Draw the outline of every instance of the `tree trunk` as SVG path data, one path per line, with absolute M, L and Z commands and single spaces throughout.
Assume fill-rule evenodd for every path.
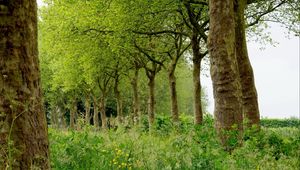
M 139 124 L 140 122 L 141 117 L 140 113 L 141 115 L 140 108 L 140 101 L 138 91 L 138 85 L 139 73 L 139 69 L 135 69 L 135 73 L 133 78 L 131 82 L 133 90 L 133 106 L 134 118 L 134 122 L 135 124 Z
M 115 96 L 117 105 L 117 112 L 118 122 L 120 125 L 123 121 L 123 117 L 122 106 L 122 102 L 119 89 L 118 88 L 118 82 L 116 82 L 114 92 L 115 92 Z
M 64 129 L 65 128 L 67 127 L 66 122 L 65 115 L 66 111 L 64 107 L 58 107 L 60 108 L 59 111 L 60 109 L 59 117 L 60 123 L 59 127 Z
M 0 1 L 0 130 L 0 169 L 50 169 L 48 146 L 49 148 L 48 140 L 46 118 L 43 108 L 39 66 L 37 44 L 37 6 L 35 1 L 15 0 L 17 1 Z
M 52 109 L 50 110 L 52 110 L 51 113 L 51 127 L 56 128 L 58 128 L 59 124 L 59 117 L 58 117 L 60 113 L 59 114 L 60 110 L 58 106 L 56 106 Z
M 175 63 L 174 63 L 173 62 L 169 69 L 168 80 L 169 78 L 169 84 L 171 99 L 171 112 L 172 118 L 174 123 L 179 122 L 178 104 L 177 98 L 176 83 L 175 71 L 176 65 Z
M 76 119 L 77 109 L 77 104 L 76 99 L 73 99 L 70 110 L 70 128 L 74 130 L 75 128 L 75 124 L 76 120 L 74 119 Z
M 119 122 L 123 123 L 124 119 L 123 110 L 123 102 L 119 94 L 117 101 L 117 111 L 120 116 L 120 118 Z
M 197 40 L 198 35 L 194 29 L 191 40 L 193 53 L 193 74 L 194 92 L 194 122 L 196 125 L 201 124 L 202 124 L 203 118 L 202 106 L 201 101 L 201 83 L 200 79 L 201 65 L 202 56 L 200 52 L 200 46 L 198 38 Z
M 228 143 L 233 140 L 239 140 L 236 138 L 240 137 L 242 130 L 242 121 L 241 86 L 240 84 L 238 68 L 235 50 L 235 27 L 234 4 L 233 0 L 210 0 L 210 28 L 208 49 L 210 53 L 211 73 L 215 103 L 215 108 L 214 112 L 216 129 L 223 145 L 224 145 L 226 150 L 230 150 L 234 147 Z M 231 130 L 237 130 L 237 133 L 227 133 L 233 131 Z
M 100 106 L 98 106 L 97 102 L 97 98 L 95 97 L 93 97 L 93 101 L 94 115 L 93 114 L 94 127 L 97 129 L 99 129 L 99 114 L 98 116 L 99 112 L 98 108 L 100 108 Z
M 107 129 L 107 125 L 106 114 L 105 107 L 106 109 L 106 103 L 105 99 L 106 101 L 106 96 L 102 96 L 100 100 L 100 111 L 101 115 L 102 129 Z
M 90 100 L 90 95 L 88 95 L 90 94 L 86 95 L 85 102 L 85 119 L 86 125 L 89 125 L 90 123 L 90 109 L 91 105 Z
M 257 93 L 255 85 L 254 76 L 251 64 L 248 55 L 246 39 L 245 28 L 245 23 L 244 12 L 246 5 L 246 0 L 241 0 L 236 3 L 235 11 L 236 21 L 235 27 L 236 27 L 235 31 L 236 51 L 238 64 L 239 72 L 241 83 L 243 98 L 242 96 L 243 106 L 243 112 L 244 116 L 248 122 L 248 126 L 257 125 L 255 126 L 259 127 L 260 118 L 259 111 Z
M 149 80 L 148 84 L 149 90 L 148 108 L 148 113 L 149 119 L 148 117 L 149 123 L 149 129 L 151 129 L 154 122 L 155 115 L 154 111 L 155 103 L 155 74 L 151 74 L 151 76 L 148 76 Z

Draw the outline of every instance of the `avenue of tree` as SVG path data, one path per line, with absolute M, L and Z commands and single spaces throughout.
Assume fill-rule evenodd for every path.
M 151 132 L 157 114 L 170 115 L 175 127 L 180 124 L 180 113 L 193 114 L 195 125 L 201 125 L 206 111 L 206 102 L 200 79 L 203 63 L 210 63 L 210 71 L 213 84 L 215 104 L 214 115 L 215 126 L 224 148 L 229 151 L 235 148 L 227 144 L 230 138 L 240 139 L 244 128 L 255 127 L 259 130 L 259 118 L 258 97 L 254 82 L 254 77 L 247 50 L 247 35 L 254 35 L 259 41 L 270 41 L 270 37 L 265 36 L 262 32 L 267 22 L 277 22 L 288 28 L 293 33 L 299 36 L 299 17 L 297 12 L 300 8 L 296 0 L 183 0 L 158 0 L 154 1 L 140 0 L 45 0 L 46 5 L 37 10 L 36 2 L 23 0 L 9 1 L 0 0 L 0 141 L 1 148 L 0 155 L 0 169 L 7 165 L 12 169 L 49 168 L 49 160 L 46 115 L 52 127 L 78 129 L 82 124 L 94 126 L 96 130 L 112 127 L 138 125 L 144 122 L 144 115 L 148 117 L 148 124 Z M 228 135 L 227 131 L 236 131 L 235 135 Z M 18 151 L 11 152 L 12 146 Z

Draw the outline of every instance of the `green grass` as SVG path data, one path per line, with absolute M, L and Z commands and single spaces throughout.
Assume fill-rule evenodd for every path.
M 49 129 L 49 133 L 51 154 L 51 165 L 53 169 L 99 169 L 103 170 L 108 169 L 149 169 L 158 170 L 169 169 L 188 170 L 193 169 L 198 170 L 203 169 L 207 170 L 212 169 L 242 169 L 276 169 L 280 170 L 289 169 L 296 169 L 300 167 L 300 130 L 296 128 L 262 128 L 261 132 L 254 134 L 250 131 L 245 133 L 243 146 L 236 149 L 230 154 L 222 149 L 217 139 L 213 126 L 212 119 L 206 119 L 205 124 L 197 127 L 184 123 L 178 129 L 170 128 L 170 124 L 161 122 L 156 124 L 156 130 L 151 134 L 144 130 L 148 128 L 134 127 L 129 129 L 119 128 L 115 131 L 93 131 L 92 127 L 87 127 L 81 131 L 66 131 Z

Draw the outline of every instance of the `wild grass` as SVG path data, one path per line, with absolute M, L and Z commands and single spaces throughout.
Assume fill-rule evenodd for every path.
M 297 128 L 262 128 L 259 133 L 254 133 L 250 131 L 245 133 L 243 146 L 234 150 L 231 154 L 223 150 L 219 143 L 213 127 L 212 119 L 206 118 L 204 125 L 195 127 L 190 124 L 185 124 L 176 129 L 172 128 L 166 123 L 157 123 L 155 131 L 150 134 L 143 128 L 138 126 L 129 128 L 120 127 L 116 130 L 108 130 L 94 131 L 92 127 L 86 127 L 80 131 L 69 131 L 53 129 L 49 129 L 50 146 L 51 154 L 51 165 L 53 169 L 120 169 L 124 170 L 135 169 L 150 169 L 156 170 L 173 169 L 184 170 L 203 169 L 207 170 L 212 169 L 271 169 L 296 169 L 300 167 L 300 130 Z

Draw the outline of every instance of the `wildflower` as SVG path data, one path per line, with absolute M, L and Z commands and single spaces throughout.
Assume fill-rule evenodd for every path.
M 122 150 L 118 150 L 117 153 L 117 155 L 122 155 Z

